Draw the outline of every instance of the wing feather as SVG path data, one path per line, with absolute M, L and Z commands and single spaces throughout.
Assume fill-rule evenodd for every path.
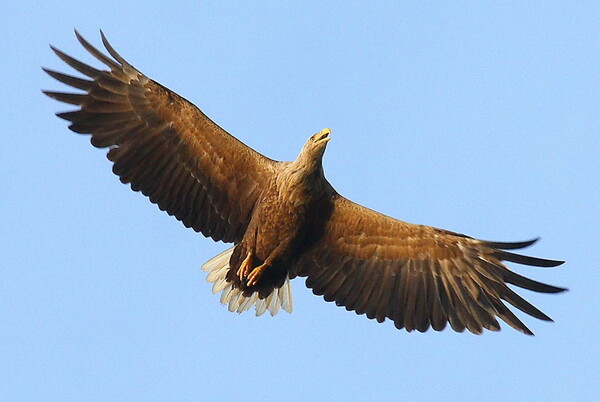
M 380 323 L 385 320 L 388 309 L 388 299 L 391 289 L 394 284 L 394 280 L 384 280 L 387 278 L 391 278 L 393 274 L 389 264 L 384 264 L 383 267 L 381 286 L 379 293 L 379 296 L 375 304 L 374 318 Z
M 45 72 L 58 81 L 65 84 L 73 87 L 77 89 L 88 91 L 93 87 L 93 81 L 88 80 L 75 77 L 58 72 L 47 68 L 42 68 Z
M 108 158 L 114 163 L 113 172 L 118 175 L 123 183 L 129 183 L 134 191 L 140 191 L 161 209 L 174 216 L 185 225 L 214 239 L 231 242 L 240 240 L 247 226 L 251 211 L 259 195 L 279 168 L 280 163 L 267 158 L 248 147 L 219 127 L 190 102 L 142 74 L 117 53 L 101 31 L 102 41 L 109 55 L 104 54 L 75 32 L 80 44 L 109 70 L 99 70 L 51 47 L 59 58 L 87 78 L 79 78 L 44 68 L 49 76 L 84 93 L 43 91 L 50 97 L 62 102 L 81 107 L 77 110 L 56 114 L 71 123 L 69 127 L 74 132 L 91 135 L 92 146 L 109 149 Z
M 439 276 L 434 274 L 429 283 L 428 293 L 431 299 L 430 320 L 432 328 L 437 331 L 443 330 L 446 326 L 448 321 L 448 317 L 445 311 L 443 300 L 445 295 L 441 293 L 446 291 L 438 286 L 438 282 Z M 435 262 L 433 263 L 435 267 Z
M 504 251 L 528 247 L 538 239 L 520 242 L 502 242 L 480 241 L 464 235 L 430 227 L 402 222 L 363 207 L 335 194 L 333 198 L 333 209 L 323 235 L 297 262 L 292 270 L 292 275 L 307 276 L 307 286 L 327 300 L 381 322 L 387 318 L 393 321 L 396 327 L 424 332 L 430 327 L 438 331 L 444 329 L 448 323 L 457 333 L 466 330 L 479 335 L 485 329 L 496 331 L 500 329 L 496 316 L 514 328 L 526 334 L 533 334 L 508 308 L 503 301 L 536 318 L 547 321 L 551 319 L 509 288 L 508 284 L 543 293 L 557 293 L 567 289 L 544 284 L 512 272 L 503 264 L 503 260 L 533 266 L 549 267 L 560 265 L 561 261 L 548 260 L 516 254 Z
M 387 317 L 393 321 L 395 326 L 399 329 L 403 328 L 404 319 L 403 314 L 403 310 L 404 306 L 400 304 L 399 300 L 402 300 L 402 294 L 404 287 L 404 275 L 406 271 L 405 269 L 397 268 L 396 272 L 391 278 L 392 285 L 390 287 L 390 293 L 388 296 L 388 313 Z

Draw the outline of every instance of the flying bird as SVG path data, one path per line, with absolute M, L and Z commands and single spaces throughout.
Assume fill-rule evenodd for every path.
M 508 285 L 544 293 L 558 293 L 567 289 L 541 283 L 518 274 L 507 268 L 504 261 L 536 267 L 555 267 L 564 262 L 526 256 L 507 251 L 528 247 L 536 241 L 510 242 L 485 241 L 442 229 L 400 221 L 357 204 L 341 196 L 325 178 L 321 161 L 332 133 L 327 128 L 310 136 L 294 162 L 282 162 L 269 159 L 238 140 L 216 124 L 192 103 L 141 73 L 116 52 L 101 31 L 102 42 L 110 57 L 98 50 L 75 31 L 81 45 L 109 69 L 101 70 L 81 62 L 51 46 L 57 57 L 82 74 L 82 78 L 44 68 L 48 75 L 80 92 L 43 91 L 49 97 L 80 108 L 56 115 L 70 122 L 69 129 L 77 133 L 90 134 L 93 147 L 108 148 L 107 158 L 113 162 L 113 172 L 135 191 L 140 191 L 161 209 L 204 236 L 234 245 L 202 265 L 215 293 L 221 292 L 221 301 L 232 311 L 242 312 L 254 307 L 258 316 L 268 310 L 273 316 L 281 309 L 292 312 L 292 299 L 290 279 L 306 276 L 306 286 L 326 300 L 382 323 L 387 317 L 399 329 L 426 331 L 429 327 L 439 332 L 449 324 L 454 331 L 480 334 L 485 329 L 496 331 L 500 329 L 497 317 L 518 331 L 534 335 L 508 307 L 507 303 L 535 318 L 552 322 L 549 317 L 513 291 Z

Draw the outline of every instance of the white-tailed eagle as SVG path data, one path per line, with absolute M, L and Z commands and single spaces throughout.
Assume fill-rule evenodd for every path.
M 215 292 L 222 291 L 221 300 L 232 311 L 242 312 L 255 305 L 257 316 L 268 310 L 274 315 L 281 308 L 292 311 L 290 279 L 306 276 L 306 285 L 326 300 L 381 322 L 387 318 L 408 331 L 443 330 L 448 322 L 455 331 L 468 330 L 479 335 L 484 329 L 499 331 L 497 316 L 514 328 L 526 334 L 533 334 L 507 306 L 505 302 L 538 319 L 550 321 L 549 317 L 510 289 L 508 284 L 543 293 L 556 293 L 566 290 L 529 279 L 508 269 L 503 261 L 538 267 L 554 267 L 563 262 L 525 256 L 508 251 L 529 246 L 536 241 L 512 242 L 482 241 L 462 234 L 397 220 L 352 202 L 337 193 L 323 175 L 322 158 L 330 136 L 328 128 L 311 136 L 294 162 L 279 162 L 266 157 L 242 143 L 213 122 L 189 101 L 144 75 L 120 56 L 102 34 L 102 41 L 110 56 L 104 55 L 76 32 L 79 43 L 109 69 L 99 70 L 52 48 L 59 58 L 86 77 L 80 78 L 45 69 L 51 77 L 80 91 L 72 93 L 44 91 L 51 98 L 76 106 L 77 110 L 56 114 L 71 122 L 69 128 L 76 133 L 91 134 L 92 146 L 109 149 L 107 157 L 113 164 L 113 172 L 135 191 L 140 191 L 161 209 L 174 216 L 185 225 L 216 241 L 233 243 L 233 247 L 216 256 L 203 266 Z

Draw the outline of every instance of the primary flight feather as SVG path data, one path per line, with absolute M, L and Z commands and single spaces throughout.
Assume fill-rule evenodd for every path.
M 221 302 L 228 305 L 230 311 L 242 312 L 254 306 L 258 316 L 268 310 L 273 316 L 281 308 L 292 312 L 291 278 L 306 277 L 306 285 L 326 300 L 381 322 L 388 318 L 400 329 L 425 331 L 429 328 L 442 331 L 448 323 L 456 331 L 468 330 L 479 335 L 484 329 L 499 330 L 498 317 L 514 328 L 526 334 L 533 334 L 508 307 L 506 303 L 538 319 L 552 321 L 549 317 L 510 289 L 508 284 L 543 293 L 558 293 L 566 289 L 541 283 L 515 273 L 506 267 L 503 261 L 538 267 L 554 267 L 564 262 L 519 255 L 507 250 L 524 248 L 536 242 L 491 242 L 436 228 L 399 221 L 352 202 L 338 194 L 324 177 L 322 158 L 331 134 L 328 128 L 310 137 L 294 162 L 274 161 L 251 149 L 218 126 L 190 102 L 141 73 L 118 54 L 101 33 L 103 43 L 110 56 L 99 51 L 76 32 L 79 43 L 109 69 L 100 70 L 79 61 L 52 47 L 57 56 L 86 77 L 80 78 L 44 68 L 52 78 L 81 91 L 77 93 L 44 91 L 45 95 L 80 108 L 56 115 L 71 122 L 69 128 L 74 132 L 91 135 L 92 146 L 110 149 L 107 156 L 113 163 L 113 172 L 135 191 L 140 191 L 160 208 L 203 235 L 234 245 L 203 265 L 215 292 L 221 292 Z

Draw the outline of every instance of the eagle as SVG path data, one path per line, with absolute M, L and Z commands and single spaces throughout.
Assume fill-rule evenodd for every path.
M 306 276 L 306 286 L 329 302 L 381 322 L 390 319 L 397 328 L 412 331 L 442 330 L 448 325 L 457 332 L 469 331 L 475 334 L 501 330 L 497 317 L 521 333 L 534 334 L 509 308 L 508 304 L 539 320 L 553 320 L 512 290 L 508 285 L 544 293 L 559 293 L 567 289 L 542 283 L 510 271 L 504 261 L 536 267 L 555 267 L 565 262 L 522 255 L 509 251 L 530 246 L 539 239 L 517 242 L 485 241 L 451 231 L 400 221 L 353 202 L 340 195 L 325 178 L 322 161 L 332 131 L 325 129 L 309 137 L 294 162 L 275 161 L 247 146 L 216 124 L 191 102 L 146 76 L 117 53 L 100 30 L 102 42 L 109 56 L 97 49 L 75 31 L 80 44 L 107 68 L 98 70 L 50 46 L 60 59 L 82 75 L 78 77 L 43 68 L 51 77 L 79 91 L 72 92 L 42 91 L 48 96 L 58 101 L 77 106 L 77 110 L 56 114 L 70 123 L 69 129 L 79 134 L 90 134 L 93 147 L 108 148 L 107 158 L 113 163 L 112 170 L 120 179 L 188 227 L 212 239 L 234 245 L 202 265 L 215 293 L 221 292 L 220 301 L 232 311 L 242 312 L 254 307 L 258 316 L 268 311 L 274 316 L 281 309 L 292 312 L 291 279 Z

